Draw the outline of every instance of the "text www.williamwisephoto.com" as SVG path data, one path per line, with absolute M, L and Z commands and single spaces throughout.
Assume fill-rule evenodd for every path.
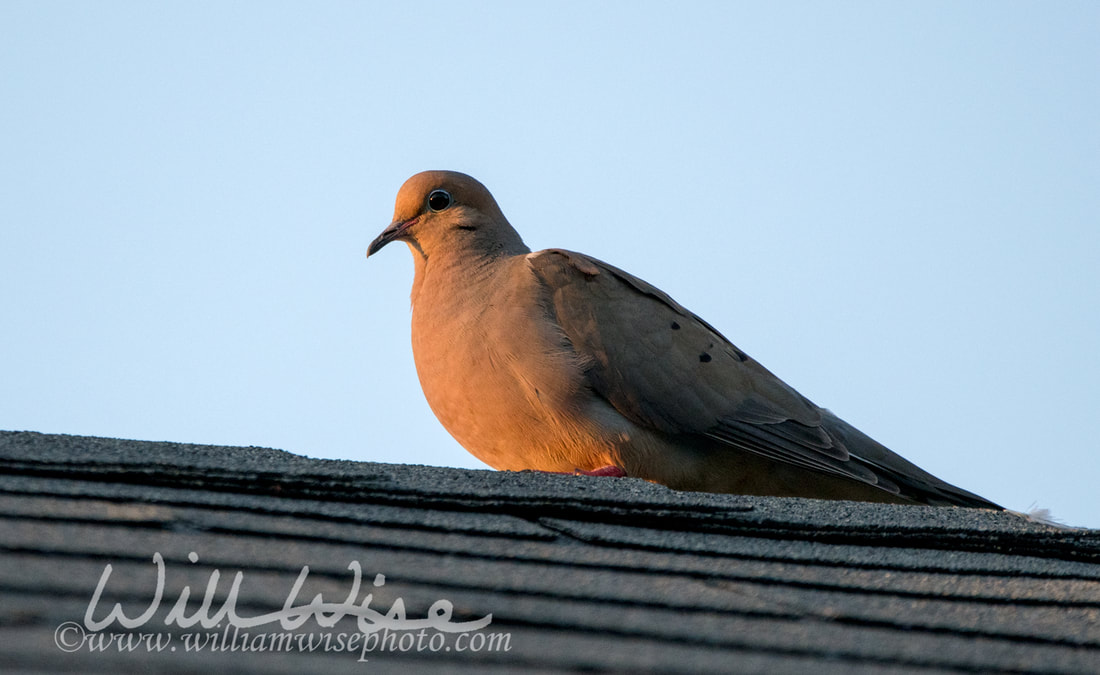
M 197 608 L 191 608 L 191 586 L 184 585 L 170 606 L 166 605 L 167 566 L 159 551 L 151 557 L 157 573 L 148 606 L 129 612 L 118 601 L 107 610 L 100 606 L 114 567 L 106 564 L 81 621 L 64 621 L 53 632 L 57 648 L 66 652 L 109 653 L 196 653 L 200 652 L 287 653 L 350 653 L 363 663 L 373 655 L 438 652 L 464 653 L 507 652 L 511 649 L 511 633 L 488 631 L 493 614 L 465 621 L 453 621 L 454 605 L 444 598 L 433 602 L 423 617 L 408 616 L 403 598 L 397 596 L 385 613 L 371 607 L 374 592 L 362 593 L 362 566 L 357 560 L 347 564 L 352 580 L 346 597 L 339 602 L 327 601 L 320 592 L 306 603 L 297 599 L 309 577 L 309 567 L 304 565 L 289 590 L 281 609 L 257 615 L 238 612 L 238 599 L 246 576 L 238 569 L 220 600 L 221 570 L 212 570 Z M 371 587 L 376 590 L 387 583 L 384 574 L 375 574 Z M 187 560 L 197 564 L 199 555 L 191 551 Z

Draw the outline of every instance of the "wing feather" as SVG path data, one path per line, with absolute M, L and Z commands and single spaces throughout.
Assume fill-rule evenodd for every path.
M 847 478 L 921 501 L 954 503 L 988 507 L 996 505 L 931 476 L 808 400 L 731 343 L 721 333 L 652 285 L 602 261 L 559 248 L 528 254 L 530 267 L 546 287 L 548 310 L 586 364 L 589 386 L 635 424 L 670 434 L 695 434 L 773 460 L 829 475 Z

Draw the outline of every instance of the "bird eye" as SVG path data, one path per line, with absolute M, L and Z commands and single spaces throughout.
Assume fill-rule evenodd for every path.
M 427 202 L 430 210 L 438 212 L 444 210 L 450 206 L 452 202 L 451 194 L 443 190 L 434 190 L 429 194 Z

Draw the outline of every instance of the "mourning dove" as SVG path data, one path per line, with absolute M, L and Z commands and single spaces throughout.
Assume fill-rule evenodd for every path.
M 415 273 L 412 285 L 412 345 L 417 372 L 428 403 L 444 427 L 472 454 L 496 469 L 637 476 L 679 490 L 1000 508 L 991 502 L 932 476 L 799 394 L 703 321 L 657 288 L 605 262 L 564 249 L 531 252 L 481 182 L 461 173 L 429 170 L 411 177 L 398 192 L 393 222 L 369 245 L 368 258 L 393 241 L 405 241 L 413 254 Z

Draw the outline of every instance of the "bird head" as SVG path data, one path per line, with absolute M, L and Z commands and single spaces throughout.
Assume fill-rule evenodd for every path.
M 391 241 L 400 240 L 406 242 L 414 252 L 425 258 L 433 254 L 471 250 L 483 253 L 516 253 L 528 251 L 521 239 L 505 218 L 492 195 L 480 182 L 465 174 L 449 171 L 426 171 L 413 176 L 404 183 L 398 192 L 393 220 L 370 245 L 367 252 L 369 258 Z

